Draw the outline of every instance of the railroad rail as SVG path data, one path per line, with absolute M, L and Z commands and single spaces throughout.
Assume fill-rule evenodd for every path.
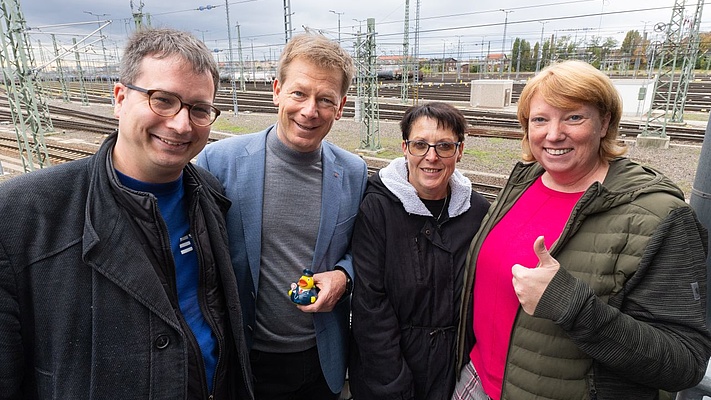
M 74 146 L 54 144 L 46 144 L 46 146 L 50 160 L 53 164 L 57 164 L 80 159 L 93 155 L 95 152 L 78 148 Z M 502 187 L 501 185 L 475 181 L 479 176 L 476 172 L 470 171 L 461 171 L 472 180 L 472 188 L 484 196 L 488 201 L 492 202 Z M 7 149 L 15 152 L 19 151 L 17 139 L 8 134 L 0 133 L 0 149 Z M 376 172 L 386 164 L 389 160 L 367 157 L 363 157 L 368 166 L 368 174 L 370 175 Z M 218 139 L 210 138 L 210 142 Z
M 470 125 L 469 135 L 495 138 L 520 139 L 522 135 L 515 113 L 495 110 L 469 109 L 465 106 L 460 108 Z M 55 129 L 83 131 L 103 135 L 113 132 L 117 127 L 117 119 L 50 104 L 49 108 Z M 470 93 L 469 83 L 429 83 L 420 83 L 417 88 L 418 98 L 424 101 L 435 100 L 468 104 Z M 250 91 L 237 93 L 239 112 L 278 113 L 272 101 L 271 85 L 259 84 L 253 86 Z M 400 102 L 400 84 L 380 84 L 379 89 L 379 117 L 383 120 L 399 121 L 409 105 Z M 691 82 L 686 110 L 708 112 L 711 108 L 711 82 Z M 492 202 L 502 188 L 505 178 L 492 178 L 473 171 L 462 171 L 473 183 L 473 189 Z M 55 164 L 87 157 L 95 152 L 66 145 L 46 144 L 50 160 Z M 665 129 L 671 140 L 698 143 L 704 140 L 705 129 L 669 124 Z M 86 85 L 87 97 L 92 104 L 111 104 L 111 97 L 107 93 L 106 82 Z M 620 138 L 634 138 L 644 130 L 644 123 L 623 120 L 620 125 Z M 221 111 L 232 111 L 232 94 L 225 88 L 217 93 L 215 104 Z M 354 117 L 356 92 L 352 88 L 344 110 L 344 117 Z M 17 139 L 3 134 L 0 138 L 0 147 L 18 152 Z M 43 94 L 60 99 L 64 97 L 58 85 L 49 85 L 45 83 L 42 89 Z M 0 96 L 0 121 L 11 121 L 9 106 L 5 97 Z M 365 157 L 370 175 L 375 172 L 389 160 L 374 161 Z M 80 101 L 78 85 L 70 85 L 69 100 L 76 102 Z M 517 99 L 524 84 L 514 83 L 512 100 Z
M 426 77 L 425 81 L 411 86 L 409 92 L 412 96 L 416 92 L 419 99 L 432 101 L 469 102 L 471 94 L 471 78 L 463 78 L 457 82 L 450 81 L 446 82 Z M 697 80 L 690 83 L 686 97 L 685 110 L 708 113 L 711 109 L 711 85 L 710 81 Z M 88 100 L 92 103 L 112 103 L 105 82 L 86 82 L 84 86 Z M 385 99 L 400 100 L 402 83 L 395 83 L 384 81 L 378 84 L 379 97 Z M 51 97 L 60 99 L 65 96 L 58 82 L 43 82 L 41 87 L 43 92 Z M 250 92 L 260 92 L 269 94 L 268 102 L 271 106 L 271 84 L 260 83 L 255 85 L 247 85 L 245 92 L 238 92 L 238 97 Z M 512 103 L 516 103 L 525 84 L 525 80 L 514 80 L 512 88 Z M 68 96 L 69 100 L 80 101 L 80 88 L 78 83 L 72 81 L 68 86 L 69 92 Z M 231 109 L 231 94 L 226 89 L 230 86 L 223 84 L 220 93 L 224 95 L 225 102 L 230 105 L 227 109 Z M 356 88 L 352 86 L 349 93 L 349 98 L 356 98 Z M 665 100 L 660 93 L 654 101 L 661 102 Z M 673 83 L 671 90 L 676 91 Z
M 46 144 L 48 155 L 52 164 L 57 164 L 80 159 L 93 155 L 94 152 L 82 149 L 72 146 L 53 144 Z M 15 153 L 19 151 L 18 143 L 16 138 L 7 136 L 3 134 L 0 134 L 0 148 L 9 149 L 13 150 Z
M 73 130 L 82 131 L 99 134 L 109 134 L 117 129 L 118 124 L 116 119 L 100 116 L 90 113 L 57 106 L 50 105 L 49 109 L 52 119 L 52 123 L 55 129 L 60 130 Z M 12 122 L 9 109 L 9 105 L 5 99 L 0 99 L 0 122 Z
M 459 107 L 477 136 L 500 137 L 508 138 L 521 136 L 508 131 L 520 131 L 521 128 L 514 113 L 495 110 L 471 109 L 464 107 Z M 438 84 L 429 82 L 418 84 L 419 97 L 425 100 L 437 100 L 468 103 L 470 92 L 469 83 L 460 83 Z M 278 113 L 272 101 L 271 86 L 260 83 L 251 88 L 255 90 L 238 93 L 238 108 L 239 112 Z M 400 120 L 408 106 L 399 100 L 400 87 L 396 84 L 382 84 L 380 90 L 379 117 L 383 120 Z M 689 86 L 696 88 L 688 94 L 689 103 L 685 109 L 692 110 L 692 103 L 697 109 L 708 111 L 711 107 L 711 85 L 707 82 L 694 82 Z M 667 124 L 665 132 L 673 140 L 680 140 L 690 142 L 702 142 L 705 134 L 705 129 L 694 127 Z M 628 121 L 622 121 L 620 125 L 620 136 L 633 139 L 644 130 L 644 123 Z M 98 103 L 110 104 L 111 100 L 106 94 L 106 84 L 97 84 L 86 89 L 92 100 Z M 225 88 L 217 93 L 215 104 L 222 111 L 233 110 L 232 94 Z M 355 117 L 355 93 L 350 93 L 344 112 L 344 117 Z M 58 85 L 46 85 L 43 89 L 50 96 L 61 98 L 62 94 Z M 514 84 L 513 97 L 519 95 L 524 83 Z M 115 127 L 115 121 L 111 122 L 97 121 L 99 125 L 108 125 Z M 63 115 L 76 115 L 72 111 L 62 110 Z M 69 86 L 73 90 L 79 91 L 77 87 Z M 0 114 L 0 121 L 4 118 Z
M 473 109 L 459 107 L 471 125 L 468 134 L 474 136 L 514 139 L 520 139 L 522 134 L 520 126 L 514 113 L 505 111 Z M 49 105 L 55 130 L 74 130 L 106 135 L 116 130 L 117 119 L 55 105 Z M 248 92 L 238 92 L 239 112 L 277 113 L 277 109 L 272 102 L 271 86 L 259 84 L 256 89 Z M 431 84 L 420 84 L 419 95 L 428 100 L 436 99 L 448 101 L 457 101 L 468 100 L 468 85 L 457 84 L 439 85 Z M 399 88 L 395 91 L 396 85 L 381 85 L 380 119 L 399 121 L 409 105 L 403 104 L 396 98 L 399 94 Z M 692 143 L 703 142 L 705 130 L 686 126 L 667 125 L 666 131 L 671 140 Z M 640 134 L 644 128 L 644 123 L 623 120 L 620 125 L 620 138 L 633 138 Z M 92 102 L 103 104 L 111 104 L 111 99 L 106 93 L 106 84 L 87 87 L 87 93 Z M 63 155 L 61 147 L 56 145 L 49 145 L 50 159 L 57 163 L 87 156 L 89 152 L 80 152 L 75 155 Z M 232 109 L 232 97 L 228 90 L 221 90 L 216 97 L 216 106 L 225 111 Z M 0 121 L 11 121 L 9 106 L 5 98 L 0 97 Z M 488 196 L 495 195 L 501 186 L 487 187 L 487 183 L 475 183 L 476 190 Z M 355 112 L 355 105 L 353 101 L 347 101 L 343 116 L 353 116 Z M 61 99 L 61 92 L 58 86 L 54 88 L 45 86 L 43 89 L 46 93 Z M 710 93 L 705 98 L 711 98 L 711 84 L 703 82 L 697 85 L 699 93 L 706 91 Z M 78 89 L 73 88 L 72 94 L 77 97 Z M 12 139 L 14 149 L 17 150 L 16 139 Z M 9 147 L 8 141 L 4 140 L 3 147 Z M 477 182 L 477 177 L 471 177 L 472 182 Z M 392 95 L 389 99 L 388 90 L 392 90 Z

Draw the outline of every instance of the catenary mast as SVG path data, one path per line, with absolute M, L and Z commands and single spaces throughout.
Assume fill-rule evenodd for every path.
M 12 123 L 15 130 L 22 163 L 25 173 L 40 168 L 51 166 L 46 147 L 44 137 L 45 132 L 53 130 L 52 122 L 47 104 L 41 97 L 35 85 L 35 78 L 34 61 L 27 33 L 26 24 L 20 9 L 19 0 L 0 0 L 2 16 L 0 40 L 0 64 L 2 68 L 3 80 L 6 88 Z

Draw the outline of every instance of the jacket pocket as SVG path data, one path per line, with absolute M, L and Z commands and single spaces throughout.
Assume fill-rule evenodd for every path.
M 357 214 L 354 214 L 349 216 L 345 219 L 337 222 L 334 229 L 334 236 L 340 235 L 344 234 L 349 235 L 354 225 Z
M 416 236 L 412 239 L 411 244 L 411 249 L 410 254 L 412 255 L 411 259 L 411 263 L 410 267 L 415 276 L 415 283 L 419 285 L 423 283 L 424 278 L 423 277 L 424 274 L 423 267 L 425 260 L 425 254 L 424 254 L 426 250 L 422 248 L 422 244 L 420 242 L 420 238 Z
M 339 257 L 332 262 L 336 262 L 349 248 L 351 241 L 352 234 L 355 221 L 355 216 L 352 216 L 347 219 L 338 223 L 335 227 L 328 247 L 329 249 L 329 253 L 333 255 L 337 254 Z
M 37 397 L 41 399 L 55 399 L 54 392 L 54 377 L 52 373 L 47 371 L 44 371 L 35 367 L 36 377 Z

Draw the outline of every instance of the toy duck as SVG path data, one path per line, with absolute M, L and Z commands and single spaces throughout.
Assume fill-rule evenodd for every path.
M 313 303 L 316 301 L 318 293 L 318 288 L 314 286 L 313 271 L 304 268 L 303 273 L 298 282 L 298 286 L 295 282 L 291 284 L 291 289 L 287 292 L 293 302 L 302 305 L 308 305 Z

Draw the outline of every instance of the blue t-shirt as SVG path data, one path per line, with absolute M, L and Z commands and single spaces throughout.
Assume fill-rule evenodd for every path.
M 198 296 L 198 289 L 200 281 L 198 260 L 196 250 L 190 234 L 190 228 L 187 204 L 184 198 L 184 190 L 182 177 L 172 182 L 160 184 L 141 182 L 116 171 L 117 175 L 124 186 L 134 190 L 153 194 L 157 199 L 159 210 L 167 226 L 175 267 L 176 284 L 179 306 L 182 314 L 189 326 L 200 348 L 205 366 L 208 389 L 212 393 L 213 378 L 217 361 L 217 348 L 215 336 L 203 315 L 199 305 Z

